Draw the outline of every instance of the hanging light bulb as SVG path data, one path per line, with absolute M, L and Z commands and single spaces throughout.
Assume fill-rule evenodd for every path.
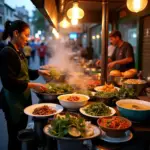
M 59 38 L 59 34 L 55 28 L 54 29 L 53 27 L 52 32 L 57 39 Z
M 96 38 L 99 39 L 100 37 L 100 35 L 96 35 Z
M 136 12 L 136 13 L 141 11 L 147 6 L 148 2 L 148 0 L 127 0 L 127 6 L 130 11 L 135 12 Z
M 67 20 L 65 16 L 64 19 L 60 22 L 60 26 L 63 28 L 67 28 L 71 25 L 70 24 Z
M 92 36 L 92 38 L 94 41 L 96 37 L 94 36 Z
M 78 19 L 72 19 L 71 22 L 72 25 L 77 25 L 78 23 Z
M 74 6 L 67 11 L 67 15 L 69 19 L 80 19 L 84 17 L 84 11 L 80 8 L 78 6 L 78 2 L 74 2 L 73 5 Z

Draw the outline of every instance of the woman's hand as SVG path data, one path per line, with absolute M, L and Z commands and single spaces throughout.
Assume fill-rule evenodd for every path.
M 28 83 L 28 88 L 31 88 L 38 92 L 45 92 L 47 89 L 45 85 L 40 83 Z
M 38 70 L 39 74 L 39 75 L 46 76 L 50 76 L 49 70 Z

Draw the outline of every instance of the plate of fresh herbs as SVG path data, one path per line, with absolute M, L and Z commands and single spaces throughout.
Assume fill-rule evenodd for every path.
M 74 116 L 71 114 L 67 113 L 63 115 L 57 115 L 57 117 L 54 117 L 54 118 L 49 125 L 46 125 L 43 130 L 46 135 L 57 139 L 66 140 L 80 140 L 91 139 L 96 137 L 100 135 L 100 129 L 96 126 L 92 124 L 89 122 L 85 121 L 85 119 L 79 116 Z

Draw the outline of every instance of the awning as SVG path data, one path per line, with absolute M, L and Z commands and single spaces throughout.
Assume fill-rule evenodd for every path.
M 50 23 L 53 27 L 57 28 L 58 22 L 58 12 L 56 7 L 56 3 L 55 0 L 31 0 L 36 7 L 43 15 Z

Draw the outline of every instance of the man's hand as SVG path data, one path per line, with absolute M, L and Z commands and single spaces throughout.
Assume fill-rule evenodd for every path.
M 96 66 L 98 66 L 99 67 L 101 63 L 101 60 L 97 60 L 96 62 Z
M 114 60 L 113 62 L 111 62 L 108 64 L 108 68 L 111 69 L 116 65 L 116 62 Z

